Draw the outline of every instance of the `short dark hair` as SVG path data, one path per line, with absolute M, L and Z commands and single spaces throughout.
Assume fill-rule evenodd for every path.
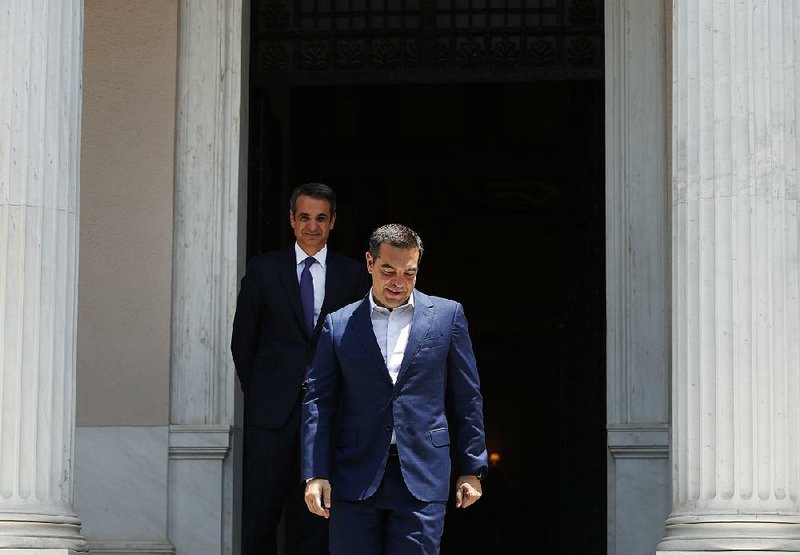
M 421 238 L 413 229 L 401 224 L 386 224 L 374 230 L 369 239 L 369 246 L 368 250 L 374 261 L 379 257 L 381 245 L 385 243 L 397 248 L 408 249 L 416 248 L 419 251 L 418 264 L 421 259 L 424 250 Z
M 299 196 L 303 195 L 318 199 L 326 200 L 329 202 L 331 215 L 336 214 L 337 202 L 336 195 L 332 188 L 327 185 L 322 183 L 313 182 L 299 185 L 291 193 L 289 201 L 290 209 L 293 214 L 297 211 L 297 200 Z

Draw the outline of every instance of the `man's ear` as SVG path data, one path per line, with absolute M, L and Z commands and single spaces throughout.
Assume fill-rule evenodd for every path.
M 294 213 L 290 207 L 289 212 L 289 221 L 291 226 L 294 227 L 295 221 L 295 217 Z
M 365 255 L 367 266 L 367 270 L 370 274 L 372 269 L 374 262 L 370 253 L 366 251 Z
M 336 215 L 335 213 L 331 215 L 330 228 L 331 229 L 333 229 L 335 224 L 336 219 Z

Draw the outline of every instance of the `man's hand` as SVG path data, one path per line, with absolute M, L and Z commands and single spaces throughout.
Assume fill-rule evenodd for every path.
M 461 475 L 456 482 L 455 503 L 457 508 L 466 508 L 476 502 L 482 496 L 482 491 L 480 481 L 476 475 Z
M 304 497 L 305 502 L 310 512 L 328 519 L 330 515 L 331 497 L 331 488 L 330 483 L 327 479 L 315 478 L 306 483 Z

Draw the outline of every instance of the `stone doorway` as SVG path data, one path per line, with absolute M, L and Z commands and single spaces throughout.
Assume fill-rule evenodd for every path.
M 583 75 L 537 71 L 529 65 L 524 76 L 482 66 L 483 71 L 446 69 L 409 72 L 390 80 L 373 70 L 311 73 L 300 65 L 259 73 L 259 55 L 270 38 L 255 31 L 252 51 L 248 212 L 248 256 L 289 243 L 292 234 L 287 222 L 287 194 L 296 183 L 315 180 L 331 184 L 340 196 L 339 218 L 330 246 L 361 259 L 369 232 L 377 225 L 393 221 L 409 224 L 421 234 L 427 250 L 417 286 L 427 293 L 456 298 L 464 304 L 481 373 L 489 450 L 501 457 L 489 476 L 483 501 L 468 512 L 449 511 L 441 553 L 510 552 L 510 546 L 535 538 L 537 550 L 548 553 L 606 553 L 605 271 L 603 71 Z M 255 3 L 253 22 L 258 25 L 260 11 Z M 568 3 L 536 2 L 565 8 Z M 301 45 L 302 32 L 289 38 Z

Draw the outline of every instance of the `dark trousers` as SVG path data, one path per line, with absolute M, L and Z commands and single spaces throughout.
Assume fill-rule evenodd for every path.
M 424 502 L 417 499 L 408 491 L 401 473 L 398 456 L 390 456 L 382 483 L 377 492 L 368 499 L 361 501 L 343 501 L 334 497 L 331 508 L 330 525 L 330 547 L 332 555 L 435 555 L 439 553 L 444 524 L 446 502 Z
M 285 510 L 285 555 L 328 555 L 327 542 L 327 520 L 309 512 L 303 500 L 304 487 L 299 477 L 299 402 L 286 423 L 278 428 L 245 426 L 242 523 L 242 555 L 277 555 L 278 537 L 278 525 Z

